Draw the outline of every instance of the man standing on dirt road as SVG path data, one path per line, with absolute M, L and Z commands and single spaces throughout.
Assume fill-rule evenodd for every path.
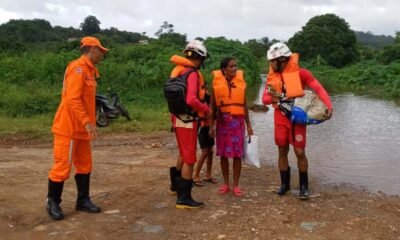
M 180 154 L 176 167 L 170 167 L 171 191 L 177 193 L 176 208 L 180 209 L 189 208 L 199 208 L 204 206 L 204 202 L 199 202 L 194 200 L 191 195 L 191 191 L 193 186 L 193 168 L 197 160 L 196 156 L 197 140 L 197 119 L 193 115 L 183 114 L 178 116 L 172 115 L 173 128 L 175 132 Z M 208 55 L 207 51 L 202 41 L 195 40 L 188 43 L 184 50 L 185 57 L 175 55 L 171 57 L 171 62 L 176 65 L 171 74 L 171 78 L 181 76 L 188 73 L 186 80 L 186 105 L 190 107 L 196 113 L 201 112 L 207 118 L 210 112 L 208 105 L 202 102 L 205 94 L 204 79 L 199 69 Z
M 281 187 L 275 193 L 281 196 L 290 190 L 290 168 L 288 164 L 289 143 L 293 145 L 294 151 L 297 158 L 299 173 L 299 183 L 300 187 L 299 196 L 300 199 L 309 199 L 308 180 L 308 160 L 305 153 L 306 139 L 306 125 L 294 124 L 279 110 L 278 106 L 281 96 L 285 99 L 290 99 L 303 96 L 303 89 L 306 87 L 312 88 L 328 108 L 328 118 L 332 117 L 332 105 L 329 96 L 318 80 L 314 78 L 310 71 L 300 67 L 298 63 L 299 59 L 298 54 L 292 52 L 285 44 L 278 42 L 270 47 L 267 53 L 267 57 L 270 63 L 270 69 L 267 78 L 266 86 L 262 100 L 265 105 L 272 104 L 275 109 L 274 114 L 274 126 L 275 142 L 278 147 L 279 155 L 278 159 L 281 181 Z
M 81 57 L 69 63 L 65 72 L 61 100 L 53 122 L 52 131 L 54 135 L 54 144 L 53 148 L 54 162 L 52 167 L 48 175 L 48 192 L 46 208 L 48 213 L 53 220 L 60 220 L 64 218 L 63 212 L 60 206 L 64 182 L 70 176 L 71 166 L 73 163 L 76 169 L 75 179 L 78 193 L 76 205 L 75 209 L 81 211 L 92 213 L 97 213 L 102 212 L 100 208 L 91 202 L 89 195 L 90 177 L 92 166 L 91 141 L 97 137 L 95 114 L 96 79 L 99 75 L 96 66 L 103 58 L 108 51 L 108 49 L 102 46 L 99 40 L 94 37 L 83 37 L 80 44 Z

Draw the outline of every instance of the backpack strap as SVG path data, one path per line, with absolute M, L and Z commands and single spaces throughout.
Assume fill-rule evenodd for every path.
M 186 116 L 178 115 L 174 115 L 183 122 L 186 123 L 193 122 L 197 120 L 197 114 L 194 112 L 189 113 L 191 114 L 186 114 Z M 188 66 L 189 70 L 182 75 L 186 82 L 186 86 L 187 84 L 187 80 L 189 76 L 192 72 L 196 72 L 197 76 L 199 76 L 197 70 L 193 68 L 189 67 Z
M 189 67 L 188 66 L 189 70 L 187 72 L 182 75 L 186 81 L 188 77 L 192 72 L 196 72 L 197 76 L 198 75 L 197 70 L 193 68 Z

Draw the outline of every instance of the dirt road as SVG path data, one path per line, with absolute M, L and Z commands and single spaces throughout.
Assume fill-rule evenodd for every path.
M 269 191 L 278 184 L 279 175 L 274 166 L 262 166 L 261 170 L 243 166 L 241 185 L 246 193 L 244 197 L 235 197 L 231 193 L 222 196 L 217 194 L 218 186 L 210 183 L 202 188 L 196 187 L 193 192 L 194 198 L 203 201 L 207 204 L 205 208 L 198 210 L 175 210 L 175 196 L 169 195 L 168 167 L 173 165 L 176 159 L 177 151 L 173 136 L 168 133 L 144 134 L 116 134 L 104 136 L 95 142 L 93 154 L 95 159 L 91 190 L 93 201 L 102 207 L 103 212 L 99 214 L 90 214 L 74 211 L 76 192 L 73 177 L 65 183 L 62 206 L 66 217 L 61 221 L 53 221 L 47 215 L 44 209 L 47 190 L 47 173 L 51 165 L 52 157 L 51 141 L 43 143 L 12 140 L 0 142 L 0 239 L 5 240 L 18 239 L 94 239 L 98 240 L 125 239 L 276 239 L 389 239 L 400 240 L 400 198 L 386 196 L 382 194 L 370 194 L 350 187 L 319 185 L 311 175 L 311 190 L 321 195 L 306 201 L 300 201 L 295 194 L 297 187 L 297 174 L 293 174 L 292 193 L 280 198 Z M 216 160 L 214 175 L 221 181 L 218 163 Z

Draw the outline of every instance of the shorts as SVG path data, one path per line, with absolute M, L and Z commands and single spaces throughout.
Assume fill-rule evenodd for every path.
M 191 128 L 179 127 L 175 127 L 174 130 L 176 137 L 177 142 L 179 149 L 180 155 L 182 158 L 183 162 L 189 165 L 192 165 L 196 163 L 197 159 L 196 155 L 197 141 L 197 126 L 196 122 L 193 122 L 193 127 Z
M 201 150 L 202 149 L 206 148 L 210 148 L 214 146 L 215 144 L 214 138 L 211 138 L 209 135 L 209 131 L 210 127 L 209 126 L 205 126 L 203 127 L 199 127 L 198 134 L 198 139 Z
M 296 148 L 300 148 L 304 149 L 306 146 L 306 125 L 292 124 L 288 118 L 282 113 L 277 109 L 275 109 L 274 114 L 274 128 L 275 144 L 281 147 L 291 144 Z

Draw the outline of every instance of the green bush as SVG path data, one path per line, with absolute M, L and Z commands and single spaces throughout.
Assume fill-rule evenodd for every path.
M 32 51 L 19 54 L 7 53 L 0 55 L 0 82 L 3 93 L 0 97 L 1 112 L 9 116 L 31 116 L 53 112 L 58 105 L 65 68 L 69 62 L 80 55 L 77 49 L 70 51 L 77 43 L 52 42 L 51 49 L 58 49 L 58 53 L 50 51 Z M 170 37 L 152 41 L 149 45 L 130 44 L 120 45 L 114 44 L 105 58 L 98 66 L 101 76 L 98 82 L 98 92 L 105 93 L 111 88 L 121 96 L 122 102 L 138 104 L 160 106 L 165 105 L 162 88 L 174 65 L 170 61 L 170 57 L 175 54 L 181 54 L 185 44 L 181 42 L 172 45 Z M 228 56 L 237 57 L 240 68 L 246 71 L 246 79 L 250 84 L 259 80 L 259 69 L 255 58 L 249 48 L 237 41 L 227 40 L 223 38 L 208 38 L 206 44 L 213 58 L 206 62 L 203 72 L 207 81 L 211 81 L 211 71 L 219 68 L 219 63 L 222 58 Z M 183 37 L 179 35 L 171 35 L 171 37 Z M 42 42 L 36 45 L 42 46 Z
M 400 96 L 400 61 L 394 62 L 388 65 L 383 65 L 375 61 L 365 61 L 341 69 L 325 66 L 312 66 L 306 65 L 323 84 L 326 87 L 330 90 L 335 92 L 346 91 L 352 91 L 361 92 L 375 96 L 380 97 L 395 99 Z

